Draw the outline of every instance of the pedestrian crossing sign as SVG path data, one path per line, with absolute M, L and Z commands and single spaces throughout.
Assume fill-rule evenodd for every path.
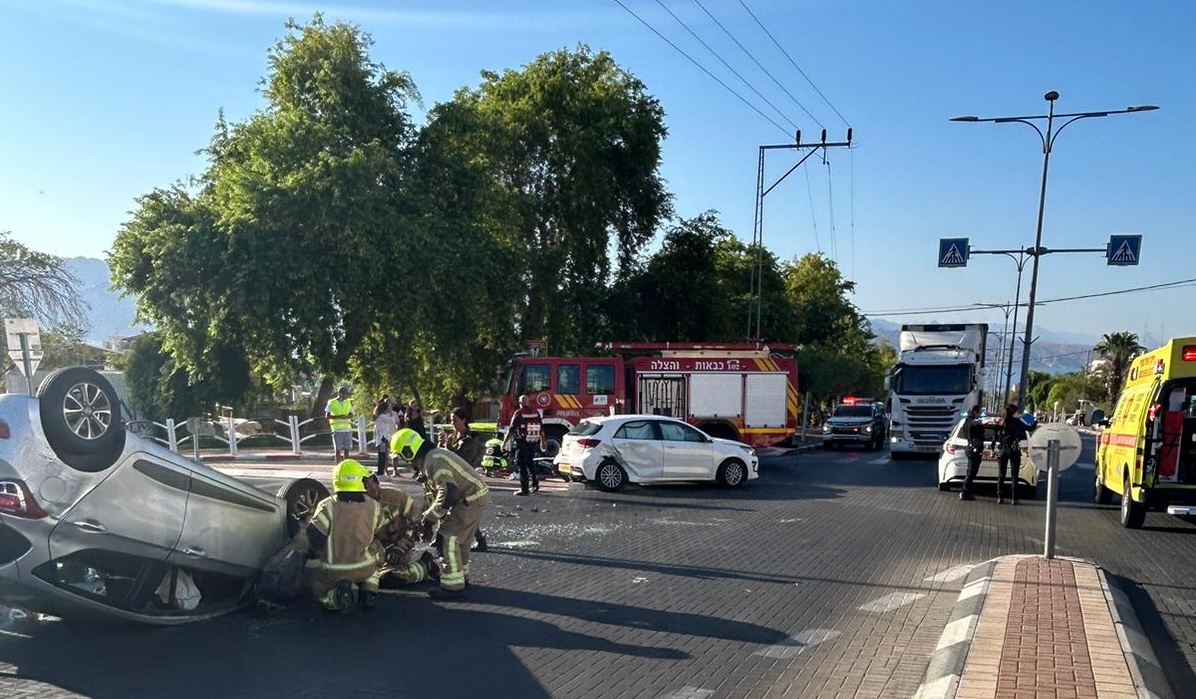
M 969 255 L 969 238 L 955 238 L 953 239 L 939 239 L 938 267 L 950 268 L 966 267 Z
M 1107 248 L 1107 266 L 1133 266 L 1139 264 L 1142 235 L 1111 235 Z

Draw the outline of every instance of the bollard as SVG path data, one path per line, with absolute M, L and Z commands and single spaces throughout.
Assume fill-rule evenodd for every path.
M 176 429 L 176 424 L 173 418 L 168 418 L 166 424 L 168 447 L 173 453 L 178 453 L 178 443 Z
M 357 432 L 359 453 L 363 454 L 368 452 L 366 436 L 366 427 L 365 416 L 359 416 L 357 419 Z
M 1047 469 L 1048 473 L 1047 490 L 1046 519 L 1044 539 L 1044 557 L 1048 560 L 1054 559 L 1058 480 L 1060 456 L 1060 441 L 1056 439 L 1048 440 L 1047 451 Z

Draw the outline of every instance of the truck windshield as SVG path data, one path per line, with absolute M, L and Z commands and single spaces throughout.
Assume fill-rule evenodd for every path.
M 831 417 L 872 417 L 872 407 L 864 405 L 856 406 L 839 406 L 834 409 Z
M 969 393 L 972 389 L 971 372 L 973 368 L 969 365 L 935 366 L 918 366 L 904 365 L 896 377 L 894 392 L 903 395 L 960 395 Z

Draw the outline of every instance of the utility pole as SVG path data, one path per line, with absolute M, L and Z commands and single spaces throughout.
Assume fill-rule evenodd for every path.
M 764 197 L 814 154 L 821 151 L 825 154 L 827 148 L 851 147 L 852 129 L 848 127 L 846 140 L 842 142 L 827 142 L 827 131 L 822 129 L 820 142 L 805 144 L 801 143 L 801 130 L 796 131 L 794 144 L 763 145 L 759 147 L 757 189 L 754 220 L 753 245 L 757 255 L 756 263 L 752 268 L 749 297 L 746 340 L 751 341 L 762 341 L 761 331 L 762 283 L 764 255 L 762 242 Z M 771 185 L 765 188 L 765 152 L 777 149 L 807 151 L 796 163 Z M 753 317 L 755 326 L 753 333 Z

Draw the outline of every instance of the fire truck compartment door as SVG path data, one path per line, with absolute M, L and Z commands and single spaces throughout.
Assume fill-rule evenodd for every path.
M 744 393 L 745 405 L 744 423 L 746 427 L 784 427 L 787 423 L 788 382 L 787 375 L 782 373 L 770 373 L 768 374 L 746 374 L 745 379 L 745 389 Z
M 743 373 L 716 373 L 702 374 L 694 373 L 690 380 L 690 416 L 696 418 L 737 418 L 742 415 L 743 393 Z

